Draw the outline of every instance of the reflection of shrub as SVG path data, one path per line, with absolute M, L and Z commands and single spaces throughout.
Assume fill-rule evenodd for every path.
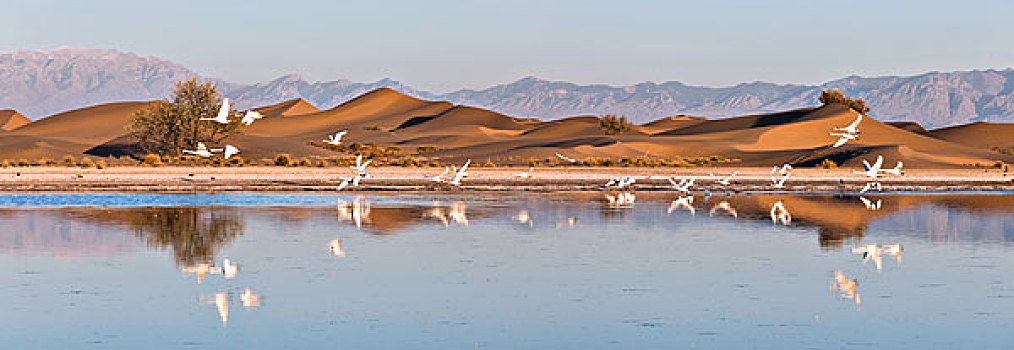
M 283 153 L 279 154 L 277 154 L 274 158 L 274 165 L 279 166 L 290 166 L 292 163 L 292 158 L 289 154 Z
M 620 134 L 632 130 L 632 125 L 626 117 L 609 114 L 600 117 L 600 127 L 604 130 L 606 134 L 611 135 Z
M 825 159 L 817 166 L 824 169 L 833 169 L 838 168 L 838 165 L 833 161 L 829 159 Z

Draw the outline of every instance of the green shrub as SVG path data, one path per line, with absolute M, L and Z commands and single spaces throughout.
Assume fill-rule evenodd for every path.
M 290 166 L 292 163 L 292 158 L 289 154 L 283 153 L 279 154 L 277 154 L 274 158 L 274 165 L 279 166 Z
M 9 168 L 12 166 L 12 162 L 9 160 L 5 159 L 1 162 L 0 163 L 0 167 L 5 168 Z
M 74 157 L 70 155 L 65 155 L 67 156 L 63 157 L 63 162 L 66 166 L 70 167 L 75 166 L 77 165 L 77 161 Z
M 819 100 L 824 106 L 833 103 L 839 103 L 847 106 L 859 113 L 866 114 L 871 110 L 866 104 L 865 101 L 859 98 L 852 98 L 845 96 L 842 91 L 833 89 L 827 89 L 822 91 L 819 97 Z
M 606 134 L 611 135 L 619 134 L 631 131 L 632 129 L 632 125 L 627 118 L 628 117 L 609 114 L 599 118 L 600 122 L 600 127 L 604 130 Z
M 377 131 L 382 129 L 378 126 L 376 125 L 371 125 L 369 126 L 365 126 L 364 125 L 363 130 L 372 131 Z
M 90 168 L 95 167 L 95 163 L 89 158 L 85 157 L 79 162 L 79 166 L 82 168 Z
M 312 165 L 311 161 L 307 158 L 303 157 L 305 158 L 300 159 L 298 165 L 300 166 L 304 166 L 308 167 Z
M 420 146 L 416 148 L 416 153 L 422 153 L 433 152 L 441 150 L 441 148 L 434 146 Z
M 148 166 L 155 167 L 159 167 L 163 165 L 162 159 L 156 154 L 152 154 L 148 153 L 143 159 L 142 164 Z
M 99 160 L 95 165 L 96 169 L 104 169 L 108 167 L 107 163 L 105 161 L 101 160 Z
M 825 159 L 817 166 L 824 169 L 834 169 L 838 168 L 838 165 L 833 161 L 829 159 Z

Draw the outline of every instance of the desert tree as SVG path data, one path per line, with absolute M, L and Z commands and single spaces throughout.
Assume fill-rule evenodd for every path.
M 632 130 L 632 125 L 629 121 L 626 116 L 619 116 L 610 114 L 599 117 L 600 127 L 604 130 L 606 134 L 611 135 L 620 134 Z
M 849 107 L 857 112 L 866 115 L 870 110 L 870 109 L 862 98 L 852 98 L 845 95 L 841 90 L 831 89 L 824 89 L 819 96 L 819 100 L 824 106 L 833 103 L 837 103 L 845 105 Z
M 216 85 L 210 81 L 199 81 L 196 77 L 176 82 L 172 97 L 154 102 L 134 115 L 128 129 L 138 141 L 138 145 L 148 153 L 179 155 L 183 149 L 195 147 L 197 142 L 216 143 L 238 132 L 239 120 L 235 118 L 228 124 L 198 120 L 205 117 L 212 117 L 218 113 L 222 100 Z

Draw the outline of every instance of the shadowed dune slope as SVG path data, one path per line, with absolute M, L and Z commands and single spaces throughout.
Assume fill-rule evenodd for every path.
M 680 115 L 681 116 L 668 117 L 655 120 L 641 125 L 644 132 L 651 134 L 657 134 L 667 132 L 676 133 L 676 130 L 681 129 L 703 123 L 709 121 L 705 118 Z
M 929 131 L 920 124 L 915 122 L 885 122 L 885 124 L 904 130 L 918 134 L 927 134 Z
M 930 136 L 945 141 L 964 145 L 977 148 L 990 150 L 994 148 L 1009 149 L 1014 149 L 1014 124 L 1007 124 L 979 122 L 968 124 L 932 130 L 927 134 Z
M 31 123 L 31 120 L 14 110 L 0 110 L 0 130 L 9 131 Z
M 253 109 L 266 117 L 284 117 L 310 114 L 320 112 L 320 110 L 305 100 L 298 98 L 296 99 L 290 100 L 273 105 Z

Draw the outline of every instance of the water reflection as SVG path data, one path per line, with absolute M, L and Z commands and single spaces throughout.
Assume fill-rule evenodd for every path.
M 636 205 L 617 206 L 601 193 L 433 195 L 337 197 L 332 204 L 313 207 L 61 208 L 0 211 L 0 224 L 12 233 L 0 238 L 10 282 L 0 288 L 0 297 L 18 301 L 2 309 L 1 338 L 19 337 L 18 323 L 29 329 L 56 323 L 57 334 L 92 336 L 97 328 L 118 330 L 104 341 L 139 337 L 131 326 L 94 318 L 111 304 L 128 315 L 123 323 L 145 321 L 155 314 L 186 335 L 210 346 L 246 345 L 241 338 L 275 329 L 292 336 L 294 343 L 249 344 L 264 347 L 314 347 L 323 337 L 389 339 L 392 348 L 422 339 L 441 349 L 482 342 L 509 349 L 519 334 L 557 347 L 606 348 L 616 339 L 635 339 L 616 347 L 643 348 L 709 339 L 715 348 L 737 348 L 730 338 L 760 339 L 765 348 L 830 347 L 819 338 L 840 340 L 842 333 L 870 335 L 874 347 L 892 347 L 882 337 L 918 321 L 937 331 L 980 322 L 994 340 L 1010 321 L 1011 280 L 997 267 L 1010 266 L 1010 245 L 989 242 L 1013 242 L 1014 201 L 1002 195 L 896 195 L 836 196 L 736 195 L 708 200 L 671 192 L 638 192 Z M 114 258 L 63 260 L 21 254 L 55 246 L 101 251 Z M 71 320 L 87 319 L 97 326 L 79 330 L 80 325 L 34 316 L 59 303 Z M 940 241 L 974 242 L 946 246 L 955 259 L 939 259 Z M 802 335 L 811 342 L 787 344 L 764 340 Z M 559 327 L 559 315 L 568 315 L 576 327 Z M 128 250 L 102 250 L 104 239 Z M 964 305 L 955 307 L 938 301 L 960 299 Z M 580 220 L 580 230 L 546 231 L 576 226 Z M 500 335 L 510 326 L 513 337 Z M 698 210 L 716 215 L 693 216 Z M 420 324 L 436 325 L 416 332 Z
M 861 303 L 861 298 L 856 289 L 858 285 L 857 280 L 852 278 L 847 278 L 840 269 L 833 271 L 834 279 L 830 285 L 830 289 L 839 293 L 840 298 L 845 299 L 852 299 L 855 303 L 858 308 Z
M 192 266 L 213 261 L 217 252 L 221 247 L 230 243 L 243 232 L 244 226 L 236 208 L 220 207 L 171 207 L 167 208 L 133 208 L 126 217 L 131 230 L 145 241 L 149 247 L 159 249 L 168 249 L 172 251 L 174 260 L 178 266 Z

